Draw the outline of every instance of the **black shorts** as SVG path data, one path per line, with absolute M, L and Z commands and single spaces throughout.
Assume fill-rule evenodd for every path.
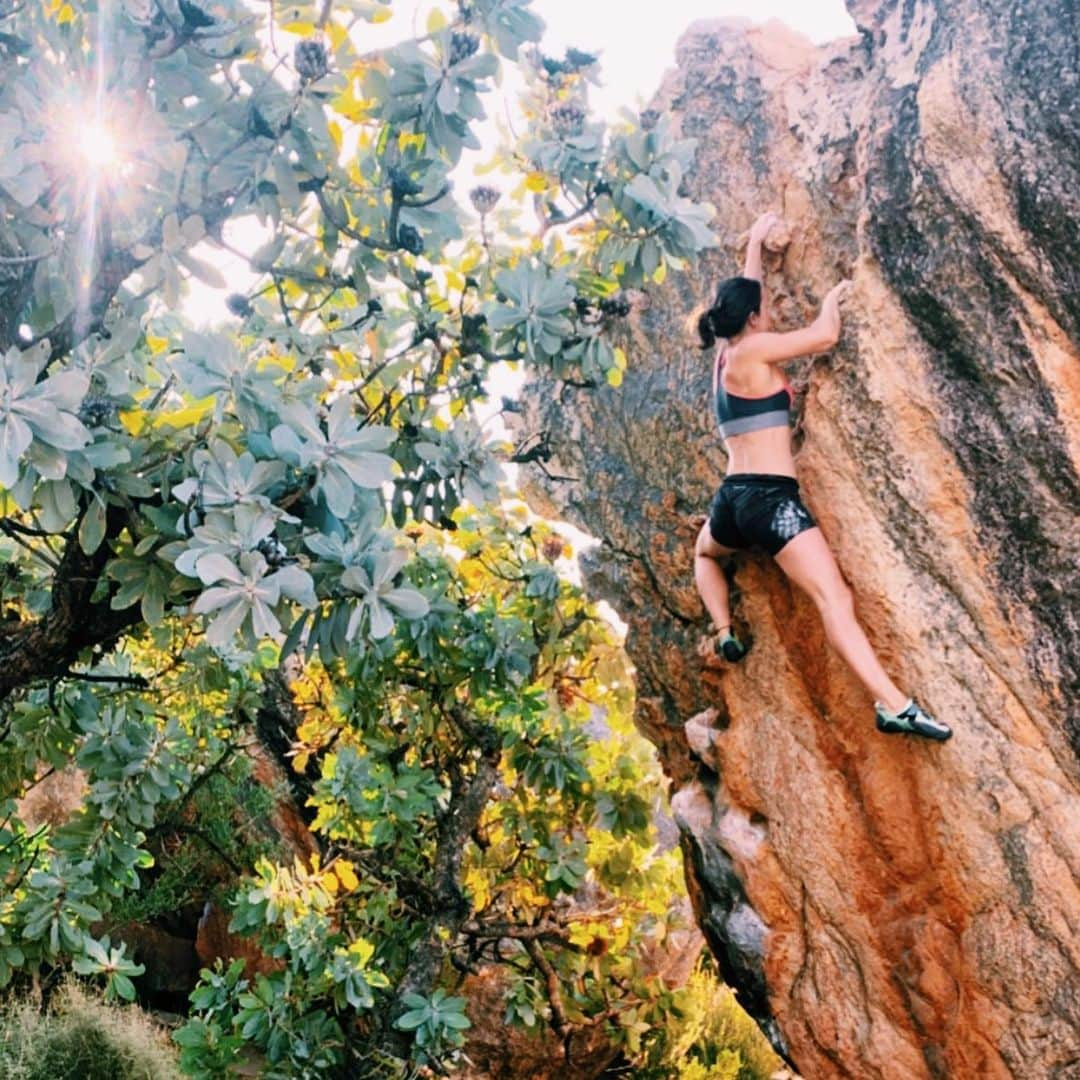
M 816 522 L 801 500 L 797 482 L 794 478 L 781 475 L 744 473 L 727 476 L 714 496 L 709 509 L 709 531 L 715 542 L 727 548 L 738 549 L 759 546 L 774 556 L 791 540 L 800 533 L 816 526 Z

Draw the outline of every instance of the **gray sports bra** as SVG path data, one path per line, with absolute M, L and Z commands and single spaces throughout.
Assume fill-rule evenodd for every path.
M 748 397 L 731 394 L 724 389 L 722 380 L 723 356 L 726 346 L 718 354 L 714 374 L 714 408 L 721 435 L 725 439 L 730 436 L 775 427 L 788 426 L 793 390 L 786 381 L 782 389 L 768 395 L 757 397 Z

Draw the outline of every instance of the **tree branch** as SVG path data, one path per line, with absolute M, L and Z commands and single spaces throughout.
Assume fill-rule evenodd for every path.
M 44 678 L 73 676 L 70 670 L 83 650 L 92 647 L 111 648 L 124 631 L 142 619 L 138 605 L 117 611 L 110 608 L 108 596 L 93 604 L 91 600 L 111 553 L 107 538 L 92 555 L 86 555 L 75 537 L 70 537 L 67 542 L 53 578 L 50 608 L 44 615 L 32 622 L 0 623 L 0 701 L 27 684 Z M 116 537 L 122 530 L 127 518 L 122 509 L 110 507 L 105 536 Z
M 571 1065 L 571 1041 L 574 1029 L 567 1016 L 563 1002 L 559 977 L 553 966 L 544 954 L 541 945 L 534 939 L 524 941 L 524 946 L 531 960 L 544 977 L 545 987 L 552 1013 L 552 1027 L 562 1040 L 566 1064 Z
M 408 1010 L 403 998 L 408 994 L 430 995 L 447 951 L 457 937 L 470 913 L 471 907 L 460 887 L 461 869 L 468 841 L 482 814 L 497 780 L 501 753 L 501 740 L 495 727 L 467 717 L 462 707 L 456 706 L 451 710 L 458 725 L 481 754 L 471 777 L 464 773 L 453 783 L 449 806 L 438 824 L 436 851 L 433 871 L 434 911 L 423 937 L 413 946 L 412 955 L 397 989 L 388 1017 L 391 1022 Z M 400 1057 L 408 1057 L 413 1035 L 387 1027 L 385 1040 Z

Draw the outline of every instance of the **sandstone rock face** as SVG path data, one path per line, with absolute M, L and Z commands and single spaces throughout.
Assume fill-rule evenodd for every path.
M 671 784 L 695 913 L 731 984 L 789 1060 L 808 1078 L 1060 1078 L 1080 1075 L 1080 639 L 1078 633 L 1080 465 L 1080 93 L 1073 0 L 848 0 L 861 34 L 819 49 L 777 24 L 695 23 L 679 42 L 677 64 L 652 103 L 701 140 L 689 191 L 716 204 L 723 247 L 687 276 L 672 275 L 628 325 L 629 374 L 619 391 L 540 382 L 527 391 L 522 430 L 550 430 L 558 453 L 548 468 L 574 482 L 527 478 L 536 510 L 575 523 L 601 541 L 584 563 L 592 593 L 610 601 L 628 625 L 627 646 L 639 674 L 638 726 L 656 744 Z M 740 265 L 739 235 L 767 207 L 786 216 L 790 241 L 765 257 L 766 283 L 778 327 L 802 325 L 840 276 L 855 279 L 841 344 L 831 356 L 796 363 L 798 468 L 805 496 L 855 593 L 858 612 L 890 672 L 957 731 L 943 746 L 875 733 L 870 699 L 827 646 L 816 610 L 765 555 L 739 556 L 734 574 L 737 619 L 756 639 L 747 661 L 730 669 L 711 658 L 692 572 L 692 541 L 726 465 L 709 408 L 710 359 L 688 337 L 685 317 Z

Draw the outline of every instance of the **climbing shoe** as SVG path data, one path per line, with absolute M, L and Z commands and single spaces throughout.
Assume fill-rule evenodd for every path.
M 909 699 L 907 705 L 897 713 L 891 713 L 880 703 L 875 703 L 877 729 L 885 733 L 901 733 L 912 734 L 940 741 L 944 741 L 951 737 L 952 731 L 947 725 L 935 719 L 917 704 L 913 699 Z
M 741 660 L 748 654 L 750 643 L 744 644 L 734 635 L 729 631 L 722 634 L 716 641 L 714 646 L 716 653 L 723 656 L 727 661 L 733 663 Z

